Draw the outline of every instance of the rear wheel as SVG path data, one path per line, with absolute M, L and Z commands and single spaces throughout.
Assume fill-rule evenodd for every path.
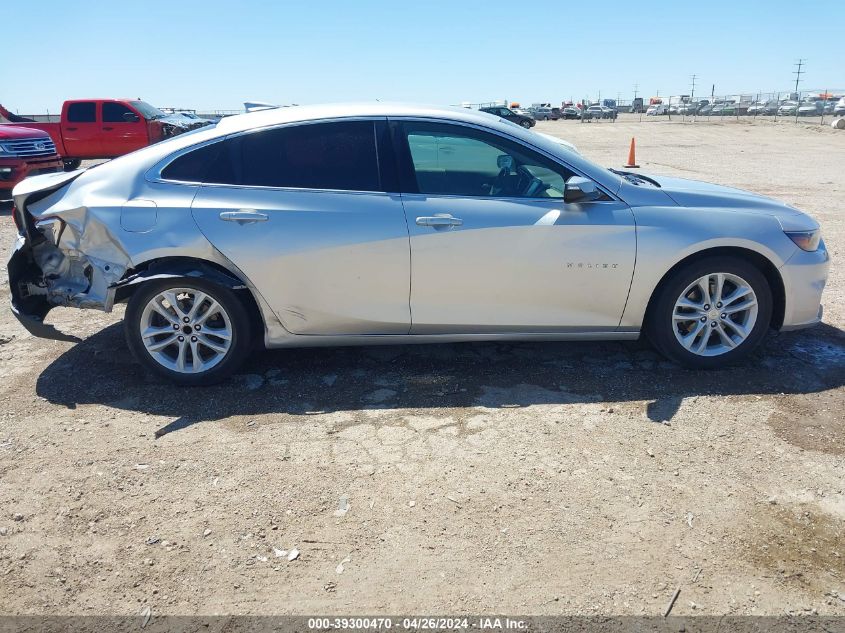
M 764 338 L 770 323 L 772 311 L 772 294 L 766 278 L 759 269 L 747 261 L 733 257 L 711 257 L 691 264 L 675 272 L 662 287 L 651 308 L 646 325 L 647 334 L 654 345 L 667 357 L 691 368 L 703 369 L 721 367 L 747 356 Z
M 144 284 L 130 299 L 124 321 L 127 342 L 136 359 L 149 370 L 178 384 L 192 386 L 213 384 L 226 378 L 240 366 L 251 344 L 250 321 L 241 300 L 230 290 L 197 278 L 173 278 Z
M 529 129 L 532 127 L 531 122 L 527 120 L 523 120 L 521 123 L 521 126 L 527 129 Z

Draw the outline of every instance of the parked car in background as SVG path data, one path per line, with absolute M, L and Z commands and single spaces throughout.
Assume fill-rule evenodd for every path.
M 747 110 L 747 114 L 753 116 L 768 115 L 772 115 L 776 114 L 779 106 L 778 102 L 774 100 L 764 102 L 760 101 L 751 104 Z
M 190 134 L 178 136 L 88 170 L 31 177 L 14 188 L 16 237 L 8 265 L 9 294 L 14 315 L 34 335 L 55 338 L 63 335 L 44 321 L 54 306 L 109 310 L 125 301 L 124 329 L 129 349 L 145 368 L 181 385 L 207 385 L 231 375 L 255 347 L 288 348 L 316 345 L 468 341 L 638 339 L 643 331 L 661 353 L 683 366 L 699 369 L 720 367 L 747 357 L 772 329 L 794 330 L 819 324 L 829 258 L 816 221 L 785 203 L 737 189 L 672 177 L 609 170 L 548 139 L 502 119 L 472 110 L 377 103 L 281 108 L 234 116 Z
M 605 118 L 605 112 L 602 106 L 597 104 L 595 104 L 588 107 L 585 112 L 589 115 L 589 118 L 597 119 L 601 119 Z
M 668 105 L 660 103 L 658 104 L 653 104 L 649 106 L 646 112 L 646 116 L 655 116 L 664 115 L 668 114 Z
M 175 112 L 174 114 L 178 115 L 188 120 L 189 125 L 191 125 L 193 129 L 214 123 L 214 121 L 199 116 L 193 112 L 188 112 L 182 111 L 180 112 Z
M 798 113 L 799 103 L 795 101 L 786 101 L 781 104 L 778 108 L 778 115 L 783 116 L 794 116 Z
M 618 110 L 614 107 L 610 107 L 602 104 L 602 109 L 604 118 L 609 119 L 616 119 L 618 115 Z
M 833 114 L 839 116 L 845 116 L 845 97 L 843 97 L 835 104 Z
M 557 107 L 552 107 L 551 110 L 551 120 L 559 120 L 562 116 L 561 112 L 561 108 Z
M 814 100 L 812 101 L 804 101 L 799 104 L 798 111 L 799 116 L 817 116 L 823 114 L 823 102 Z
M 480 108 L 480 111 L 485 113 L 492 114 L 499 117 L 517 124 L 524 128 L 529 129 L 537 123 L 532 116 L 520 113 L 515 108 L 514 110 L 504 107 L 490 107 Z
M 5 124 L 0 126 L 0 200 L 11 200 L 11 192 L 14 186 L 28 176 L 63 171 L 63 163 L 50 136 L 42 130 Z
M 710 112 L 710 116 L 732 116 L 737 114 L 737 107 L 735 101 L 728 101 L 726 102 L 719 102 L 714 105 Z
M 141 100 L 84 99 L 65 101 L 62 108 L 60 123 L 45 123 L 28 120 L 20 121 L 21 117 L 11 118 L 7 116 L 7 111 L 0 106 L 0 114 L 11 120 L 18 120 L 29 128 L 42 130 L 51 137 L 59 154 L 63 157 L 66 169 L 77 169 L 83 159 L 111 158 L 125 154 L 167 138 L 190 130 L 193 126 L 182 117 L 174 115 L 167 115 Z
M 581 119 L 581 110 L 575 107 L 566 107 L 561 110 L 561 115 L 563 119 Z
M 715 105 L 715 103 L 708 102 L 703 104 L 698 108 L 697 115 L 702 116 L 710 116 Z
M 538 106 L 532 106 L 529 110 L 532 117 L 537 121 L 544 121 L 551 120 L 552 116 L 552 112 L 550 107 Z

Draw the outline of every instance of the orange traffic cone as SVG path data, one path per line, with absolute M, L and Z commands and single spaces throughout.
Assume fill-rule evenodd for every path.
M 639 168 L 639 164 L 636 164 L 635 153 L 635 140 L 632 136 L 630 147 L 627 164 L 624 166 L 627 168 Z

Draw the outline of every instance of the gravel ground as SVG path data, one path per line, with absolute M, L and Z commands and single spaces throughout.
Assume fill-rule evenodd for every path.
M 762 350 L 740 367 L 697 374 L 665 362 L 644 343 L 490 344 L 278 351 L 254 355 L 235 381 L 212 388 L 183 391 L 144 375 L 130 358 L 119 325 L 120 315 L 55 309 L 50 320 L 85 339 L 77 345 L 31 338 L 4 309 L 0 311 L 0 608 L 4 613 L 135 614 L 149 606 L 153 614 L 380 613 L 660 614 L 677 587 L 681 589 L 674 614 L 845 614 L 845 312 L 843 271 L 845 134 L 828 128 L 759 122 L 693 124 L 622 117 L 615 123 L 546 122 L 537 129 L 562 136 L 603 165 L 621 166 L 634 135 L 643 171 L 700 178 L 776 196 L 810 212 L 821 221 L 834 265 L 825 298 L 825 324 L 809 331 L 770 337 Z M 4 211 L 0 239 L 10 244 L 14 226 Z M 0 282 L 0 301 L 9 301 L 4 268 Z

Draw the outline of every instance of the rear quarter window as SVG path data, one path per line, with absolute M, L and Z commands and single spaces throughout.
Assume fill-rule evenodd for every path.
M 221 141 L 204 146 L 181 155 L 166 166 L 161 173 L 161 179 L 195 183 L 208 182 L 234 184 L 234 175 L 232 170 L 230 157 L 231 149 L 226 141 Z

